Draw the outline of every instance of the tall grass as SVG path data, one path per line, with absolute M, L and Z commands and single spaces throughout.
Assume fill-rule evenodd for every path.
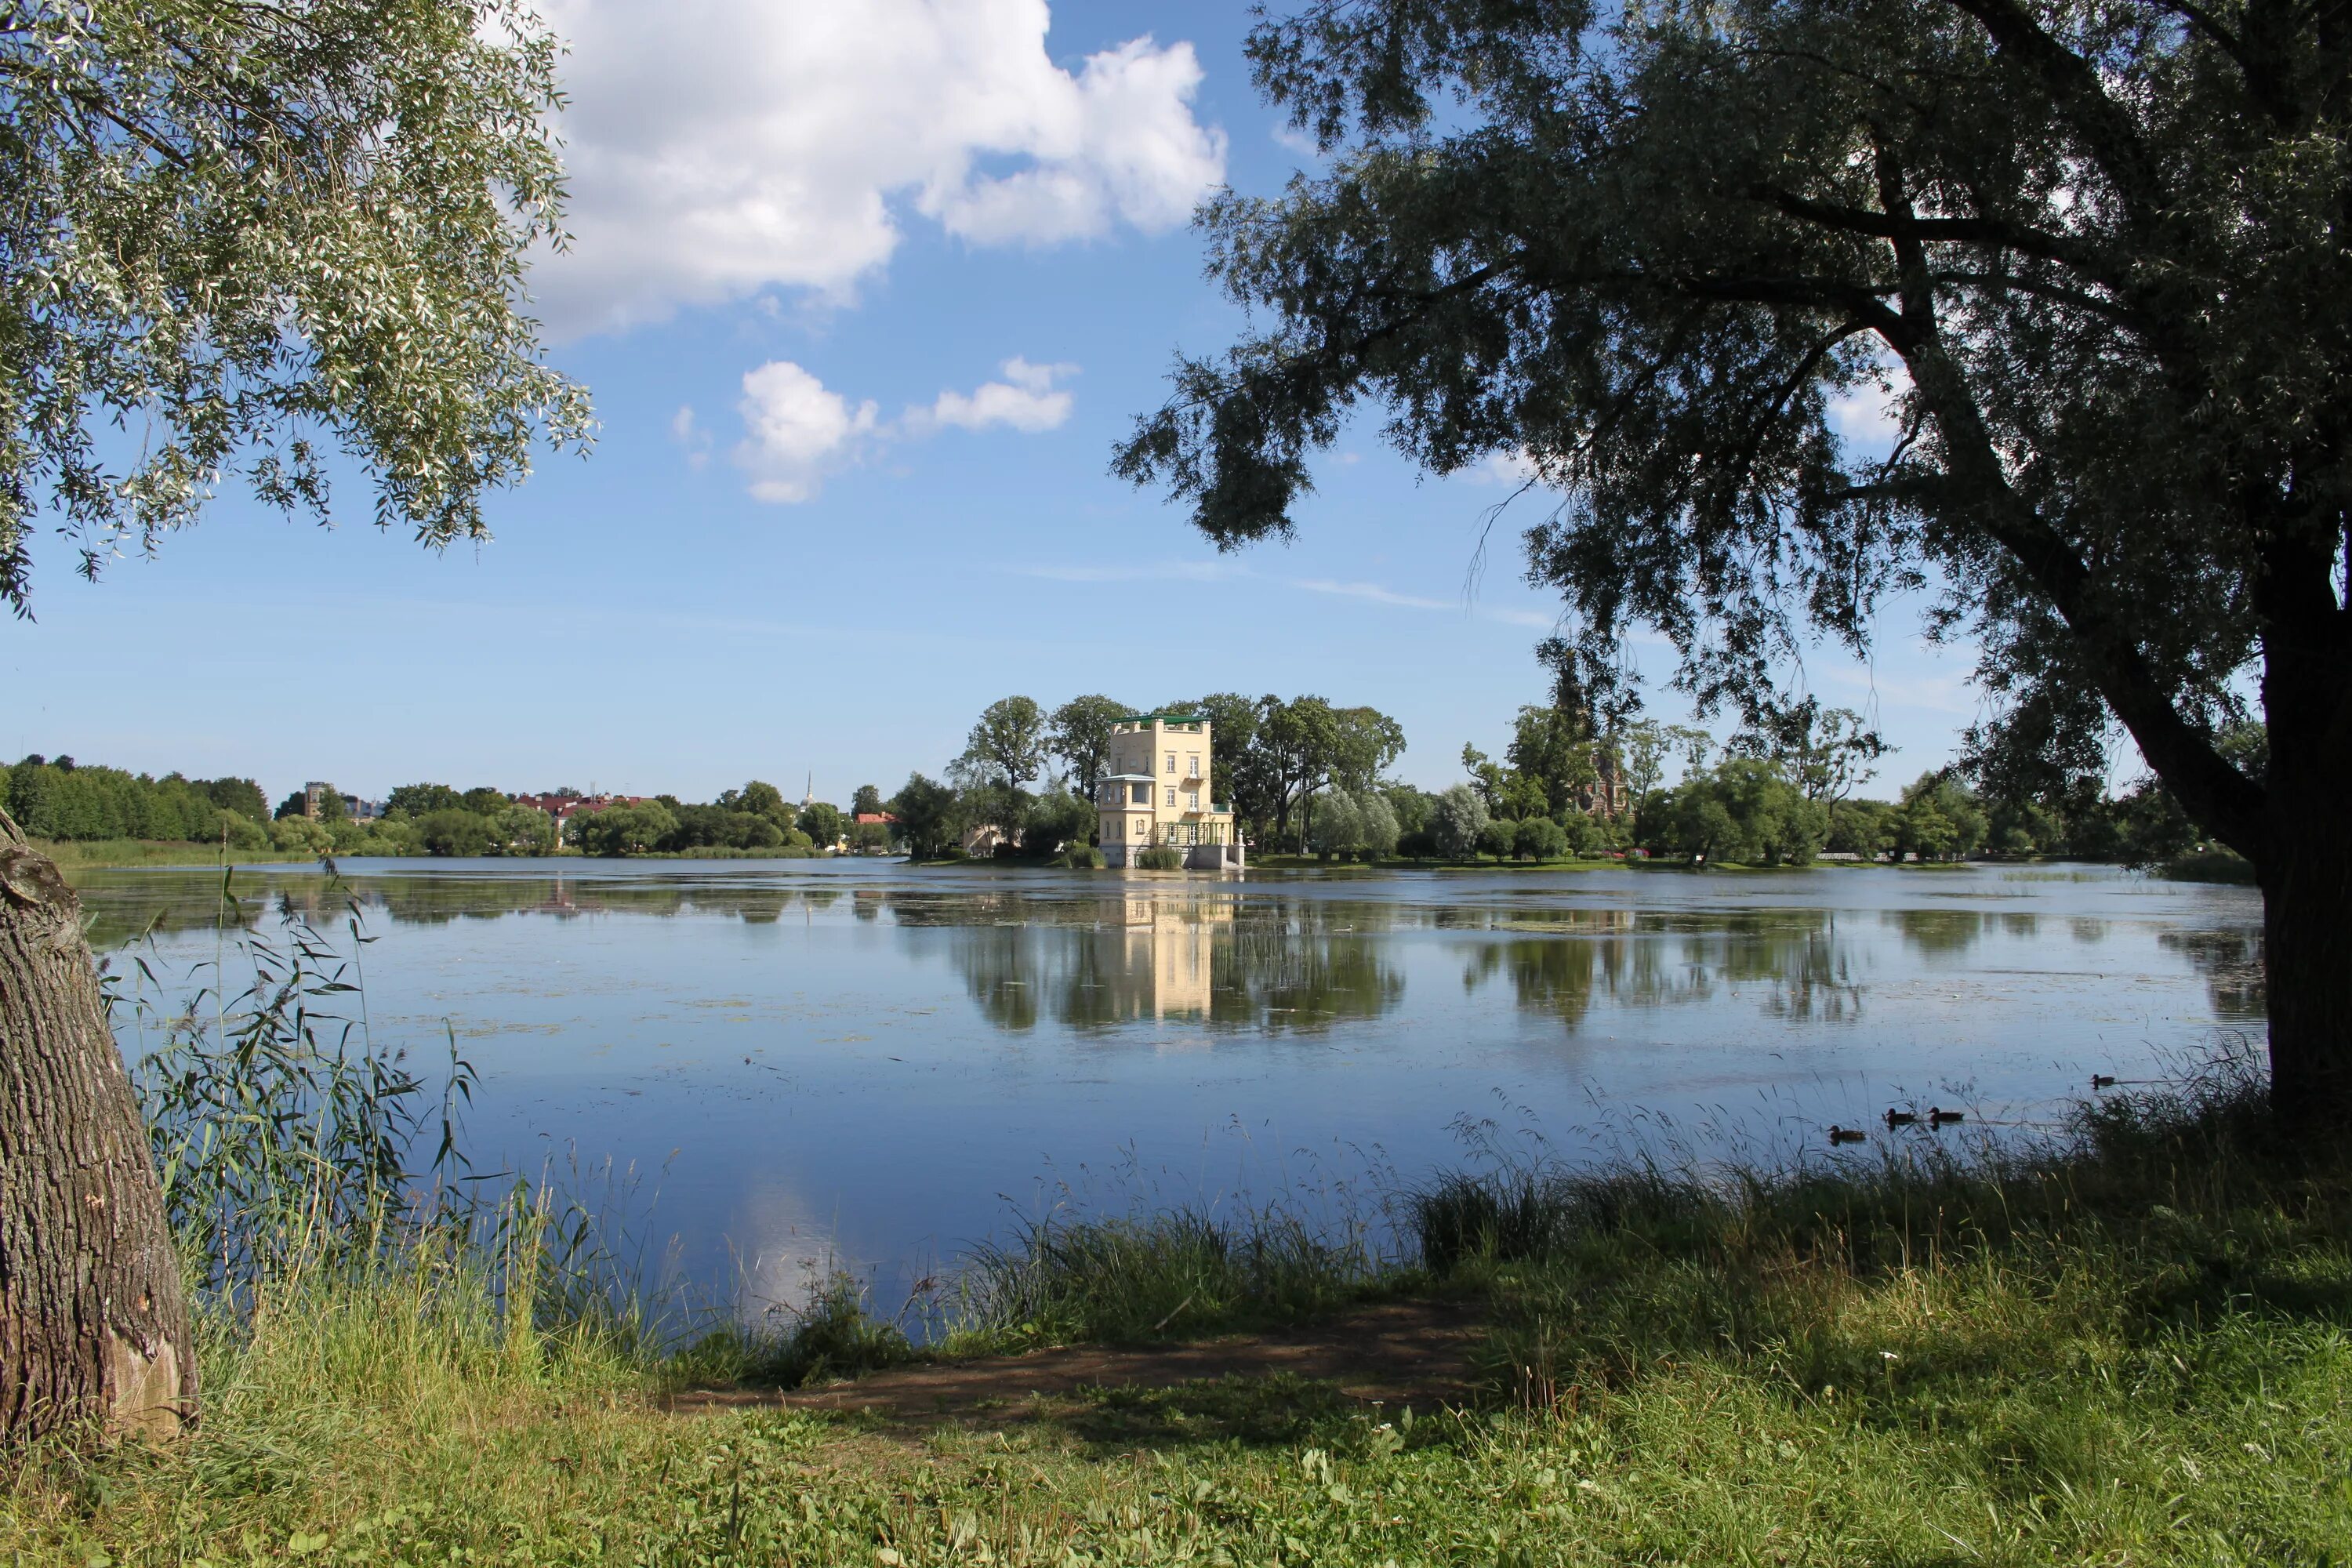
M 32 839 L 33 847 L 67 870 L 139 867 L 209 868 L 218 865 L 224 857 L 224 847 L 217 842 L 129 839 L 58 840 Z M 226 858 L 241 864 L 314 862 L 319 858 L 314 850 L 266 847 L 227 848 Z
M 1010 1238 L 976 1247 L 951 1282 L 946 1345 L 950 1350 L 1019 1349 L 1034 1344 L 1089 1341 L 1118 1343 L 1293 1323 L 1324 1314 L 1399 1283 L 1371 1246 L 1366 1226 L 1319 1225 L 1288 1207 L 1272 1205 L 1223 1217 L 1202 1206 L 1107 1217 L 1057 1215 L 1020 1226 Z

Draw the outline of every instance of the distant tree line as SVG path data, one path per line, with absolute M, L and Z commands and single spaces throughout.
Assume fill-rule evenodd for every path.
M 881 853 L 894 842 L 887 825 L 859 824 L 831 804 L 793 805 L 771 784 L 755 780 L 707 804 L 688 804 L 667 795 L 574 813 L 562 844 L 554 816 L 494 787 L 457 788 L 437 783 L 405 784 L 388 793 L 381 817 L 354 819 L 348 798 L 331 786 L 320 792 L 313 816 L 307 791 L 294 791 L 272 811 L 260 786 L 250 778 L 190 779 L 175 773 L 160 778 L 36 754 L 0 771 L 0 804 L 28 835 L 45 839 L 86 841 L 123 838 L 225 844 L 233 850 L 282 849 L 338 856 L 540 856 L 573 847 L 588 854 L 817 854 L 844 842 L 855 852 Z M 877 787 L 861 785 L 852 811 L 878 815 L 884 806 Z M 545 795 L 576 798 L 582 792 L 562 787 Z
M 814 856 L 845 843 L 852 851 L 878 852 L 890 845 L 888 828 L 880 825 L 854 826 L 848 815 L 828 803 L 792 804 L 773 784 L 753 779 L 708 803 L 686 803 L 673 794 L 583 808 L 570 815 L 561 845 L 602 858 L 649 854 L 693 856 Z M 557 822 L 545 811 L 488 788 L 463 792 L 438 784 L 415 784 L 395 789 L 386 797 L 385 823 L 413 832 L 418 851 L 436 856 L 545 855 L 559 848 Z M 878 804 L 878 791 L 869 785 L 859 790 L 859 800 Z M 576 798 L 577 790 L 559 789 L 545 794 Z
M 1042 858 L 1092 850 L 1097 819 L 1097 791 L 1107 771 L 1115 725 L 1141 711 L 1199 715 L 1211 723 L 1211 804 L 1231 808 L 1245 842 L 1303 852 L 1336 837 L 1361 853 L 1367 819 L 1358 796 L 1384 797 L 1383 773 L 1404 749 L 1404 735 L 1395 720 L 1369 707 L 1339 707 L 1318 696 L 1252 698 L 1231 692 L 1171 701 L 1147 710 L 1097 693 L 1075 698 L 1050 710 L 1025 695 L 990 703 L 971 727 L 964 750 L 937 780 L 916 772 L 890 804 L 911 852 L 919 859 L 953 856 L 975 828 L 995 828 L 998 854 Z M 1314 826 L 1318 808 L 1342 799 L 1319 839 Z M 1375 844 L 1384 831 L 1376 810 L 1370 820 Z
M 247 778 L 189 779 L 175 772 L 160 778 L 102 766 L 80 766 L 68 755 L 51 760 L 36 753 L 0 772 L 0 802 L 27 835 L 47 839 L 88 841 L 118 838 L 217 841 L 225 835 L 242 848 L 267 842 L 268 804 L 258 784 Z

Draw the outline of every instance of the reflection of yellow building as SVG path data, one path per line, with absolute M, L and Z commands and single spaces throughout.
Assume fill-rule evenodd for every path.
M 1199 714 L 1151 714 L 1131 716 L 1113 727 L 1108 774 L 1099 784 L 1097 800 L 1100 847 L 1108 865 L 1132 866 L 1136 853 L 1150 847 L 1172 847 L 1184 855 L 1188 869 L 1242 868 L 1243 856 L 1230 805 L 1213 802 L 1211 788 L 1213 725 Z
M 1218 929 L 1230 926 L 1234 915 L 1231 905 L 1223 901 L 1157 900 L 1147 898 L 1124 900 L 1129 974 L 1150 978 L 1150 1002 L 1153 1016 L 1206 1016 L 1210 1011 L 1214 973 L 1213 962 Z

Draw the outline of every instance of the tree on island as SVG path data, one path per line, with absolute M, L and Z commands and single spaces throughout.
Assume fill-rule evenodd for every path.
M 1788 710 L 1776 674 L 1816 635 L 1862 654 L 1891 595 L 1933 592 L 1929 634 L 1972 645 L 1997 716 L 1970 733 L 1972 764 L 2064 782 L 2091 771 L 2119 724 L 2194 821 L 2252 861 L 2264 897 L 2272 1091 L 2283 1115 L 2328 1124 L 2352 1115 L 2352 822 L 2334 804 L 2352 764 L 2352 635 L 2343 566 L 2352 511 L 2352 257 L 2341 241 L 2352 182 L 2352 37 L 2332 7 L 2038 0 L 1732 0 L 1718 6 L 1599 8 L 1582 0 L 1326 0 L 1251 35 L 1257 83 L 1328 160 L 1273 199 L 1223 195 L 1203 210 L 1214 276 L 1268 324 L 1218 360 L 1181 361 L 1172 398 L 1118 453 L 1119 472 L 1171 488 L 1220 547 L 1288 534 L 1309 466 L 1359 402 L 1379 405 L 1399 447 L 1439 473 L 1503 456 L 1556 500 L 1528 536 L 1532 576 L 1564 592 L 1585 687 L 1604 716 L 1632 710 L 1617 655 L 1632 625 L 1654 626 L 1679 649 L 1679 685 L 1769 734 Z M 2254 691 L 2268 728 L 2266 765 L 2235 763 L 2219 744 Z M 1848 415 L 1885 405 L 1885 440 L 1848 440 Z
M 1055 709 L 1051 716 L 1047 744 L 1053 755 L 1066 764 L 1070 789 L 1089 802 L 1095 800 L 1098 784 L 1107 773 L 1113 727 L 1135 710 L 1108 697 L 1097 694 L 1075 698 Z
M 989 704 L 972 728 L 961 761 L 971 767 L 997 774 L 1003 784 L 1016 791 L 1044 772 L 1048 725 L 1043 710 L 1032 698 L 1013 695 Z
M 562 174 L 552 126 L 557 44 L 521 0 L 289 0 L 289 4 L 156 6 L 135 0 L 91 0 L 82 5 L 16 7 L 0 37 L 0 179 L 11 213 L 0 265 L 0 599 L 28 614 L 32 526 L 55 516 L 89 577 L 121 546 L 152 551 L 232 479 L 265 502 L 326 521 L 333 451 L 372 479 L 377 525 L 405 527 L 428 546 L 487 537 L 482 495 L 525 476 L 535 446 L 581 447 L 592 427 L 585 393 L 547 367 L 523 303 L 526 253 L 541 240 L 561 243 Z M 196 1368 L 180 1271 L 148 1146 L 68 886 L 0 814 L 0 1442 L 86 1426 L 174 1431 L 195 1414 Z

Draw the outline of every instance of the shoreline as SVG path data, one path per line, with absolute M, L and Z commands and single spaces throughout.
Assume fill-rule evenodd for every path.
M 2258 1082 L 2242 1079 L 2085 1107 L 2067 1145 L 1967 1158 L 1841 1159 L 1715 1183 L 1631 1165 L 1576 1176 L 1532 1163 L 1444 1177 L 1400 1193 L 1411 1254 L 1381 1260 L 1291 1212 L 1154 1212 L 1043 1224 L 1003 1250 L 967 1257 L 947 1283 L 971 1327 L 929 1352 L 866 1315 L 845 1278 L 802 1309 L 669 1344 L 552 1261 L 420 1241 L 293 1268 L 256 1286 L 249 1312 L 204 1307 L 205 1422 L 176 1446 L 30 1451 L 0 1480 L 0 1561 L 141 1563 L 242 1556 L 365 1561 L 1318 1563 L 2191 1562 L 2228 1541 L 2241 1561 L 2321 1562 L 2352 1532 L 2341 1414 L 2352 1405 L 2352 1173 L 2341 1150 L 2298 1149 L 2275 1136 Z

